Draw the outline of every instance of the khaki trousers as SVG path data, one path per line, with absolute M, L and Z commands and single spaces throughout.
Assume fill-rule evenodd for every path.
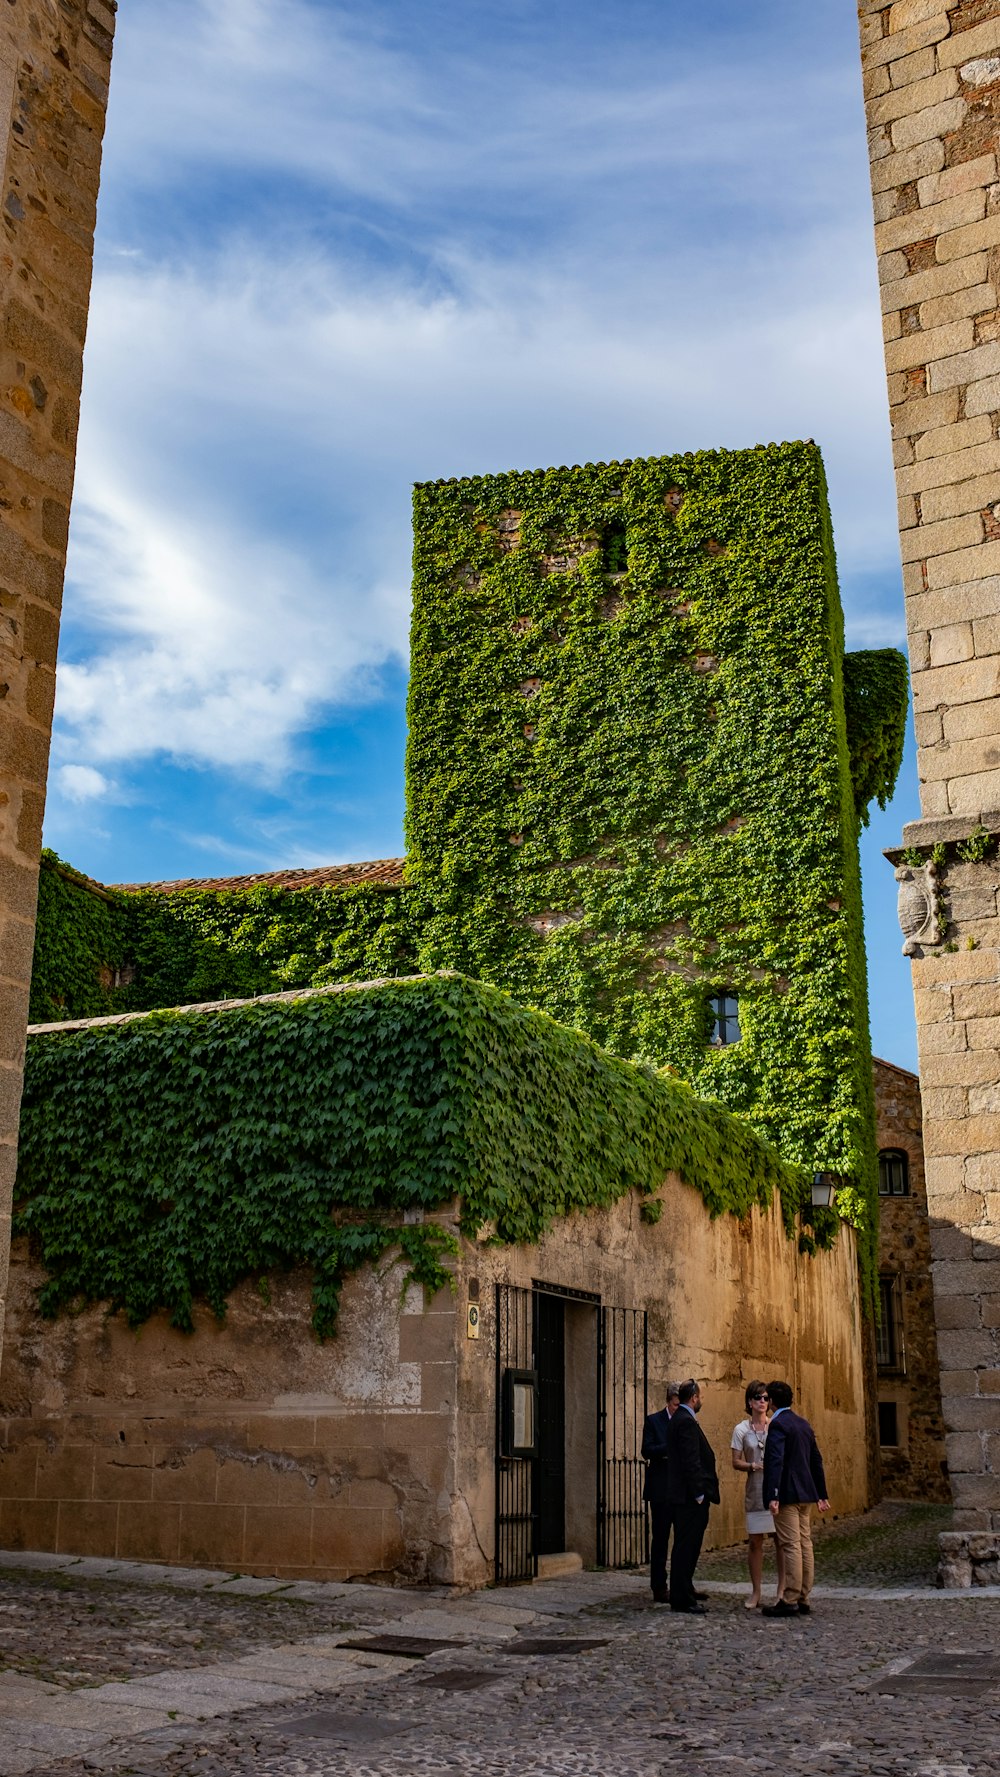
M 775 1521 L 775 1533 L 784 1557 L 785 1584 L 782 1596 L 785 1603 L 791 1605 L 808 1602 L 814 1579 L 814 1560 L 811 1530 L 812 1503 L 792 1503 L 780 1505 Z

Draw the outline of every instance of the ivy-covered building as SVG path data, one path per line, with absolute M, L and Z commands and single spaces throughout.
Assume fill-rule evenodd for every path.
M 11 1320 L 17 1332 L 0 1391 L 0 1531 L 29 1547 L 233 1564 L 245 1572 L 429 1578 L 467 1584 L 532 1577 L 550 1554 L 615 1566 L 642 1560 L 646 1529 L 639 1442 L 644 1415 L 670 1374 L 704 1374 L 727 1429 L 749 1375 L 788 1372 L 834 1458 L 841 1509 L 862 1509 L 876 1489 L 862 1319 L 875 1300 L 877 1173 L 857 838 L 870 798 L 888 796 L 901 752 L 906 663 L 892 651 L 845 656 L 822 464 L 812 444 L 437 482 L 417 488 L 406 858 L 231 879 L 102 886 L 48 855 L 42 877 L 28 1061 Z M 839 1207 L 858 1233 L 809 1201 L 814 1168 L 840 1175 Z M 742 1494 L 731 1473 L 715 1535 L 739 1535 Z M 30 1387 L 37 1372 L 61 1379 L 40 1405 Z M 326 1361 L 309 1327 L 338 1341 Z
M 871 1201 L 876 1162 L 857 835 L 870 800 L 889 796 L 902 750 L 906 663 L 893 649 L 846 655 L 822 460 L 811 442 L 422 484 L 416 489 L 413 641 L 407 785 L 407 860 L 221 881 L 134 885 L 108 903 L 82 897 L 54 860 L 43 879 L 33 1014 L 39 1021 L 447 968 L 499 985 L 624 1056 L 667 1067 L 746 1118 L 794 1161 L 834 1170 Z

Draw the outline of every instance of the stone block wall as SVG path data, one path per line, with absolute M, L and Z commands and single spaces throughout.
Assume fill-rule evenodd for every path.
M 16 1242 L 8 1340 L 0 1373 L 0 1542 L 5 1546 L 207 1565 L 253 1574 L 481 1585 L 493 1579 L 496 1376 L 495 1282 L 530 1285 L 535 1278 L 650 1312 L 650 1401 L 659 1404 L 668 1375 L 696 1373 L 707 1384 L 703 1423 L 717 1453 L 724 1505 L 712 1515 L 709 1541 L 718 1544 L 743 1539 L 742 1481 L 729 1466 L 729 1441 L 750 1375 L 788 1374 L 825 1450 L 834 1511 L 853 1512 L 870 1504 L 856 1241 L 845 1224 L 833 1249 L 809 1258 L 784 1231 L 778 1210 L 710 1219 L 700 1195 L 672 1176 L 663 1184 L 664 1214 L 655 1226 L 643 1222 L 635 1194 L 608 1210 L 566 1216 L 536 1246 L 502 1247 L 462 1240 L 454 1295 L 446 1289 L 425 1306 L 422 1292 L 410 1290 L 400 1308 L 400 1268 L 361 1271 L 346 1281 L 337 1337 L 321 1346 L 310 1331 L 309 1278 L 303 1272 L 273 1281 L 269 1303 L 250 1284 L 235 1293 L 224 1326 L 199 1309 L 194 1334 L 179 1333 L 160 1315 L 136 1333 L 99 1307 L 43 1322 L 33 1304 L 39 1273 Z M 567 1342 L 567 1541 L 587 1560 L 594 1560 L 596 1407 L 583 1307 Z M 469 1300 L 480 1308 L 480 1337 L 467 1336 Z
M 995 701 L 1000 682 L 1000 311 L 1000 197 L 996 134 L 1000 116 L 1000 3 L 996 0 L 864 0 L 860 9 L 877 246 L 881 287 L 923 814 L 972 816 L 1000 805 L 1000 722 Z
M 884 1491 L 891 1497 L 940 1502 L 950 1500 L 931 1271 L 931 1250 L 923 1153 L 920 1086 L 918 1076 L 876 1058 L 874 1068 L 878 1150 L 899 1150 L 907 1156 L 909 1195 L 880 1197 L 879 1275 L 897 1280 L 896 1301 L 901 1323 L 899 1327 L 900 1363 L 878 1372 L 878 1401 L 895 1403 L 899 1443 L 880 1447 Z
M 1000 1535 L 1000 1052 L 1000 925 L 996 847 L 981 849 L 982 834 L 1000 827 L 1000 626 L 1000 165 L 1000 0 L 862 0 L 859 8 L 891 420 L 893 431 L 922 816 L 904 829 L 905 863 L 933 862 L 941 894 L 941 923 L 911 952 L 918 1027 L 932 1266 L 956 1532 Z
M 59 619 L 72 485 L 102 142 L 116 0 L 6 0 L 0 19 L 0 157 L 4 169 L 0 201 L 0 638 L 0 1340 L 2 1333 L 20 1092 Z
M 225 1325 L 201 1308 L 193 1335 L 179 1334 L 160 1316 L 136 1333 L 98 1307 L 53 1323 L 40 1320 L 31 1303 L 39 1274 L 15 1241 L 8 1338 L 0 1382 L 0 1546 L 212 1566 L 265 1575 L 447 1581 L 454 1576 L 446 1526 L 454 1487 L 454 1301 L 448 1292 L 424 1309 L 422 1290 L 413 1292 L 400 1313 L 401 1270 L 364 1273 L 347 1287 L 337 1339 L 321 1346 L 310 1330 L 310 1280 L 303 1273 L 274 1281 L 268 1305 L 251 1284 L 234 1293 Z

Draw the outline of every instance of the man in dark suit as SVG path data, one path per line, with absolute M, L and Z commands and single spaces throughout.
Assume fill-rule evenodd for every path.
M 670 1421 L 677 1409 L 679 1400 L 679 1383 L 667 1382 L 665 1408 L 646 1417 L 643 1431 L 641 1453 L 647 1464 L 642 1498 L 649 1504 L 651 1521 L 650 1578 L 654 1603 L 668 1603 L 666 1571 L 668 1545 L 673 1519 L 673 1509 L 667 1498 L 666 1432 Z
M 792 1411 L 793 1391 L 788 1383 L 777 1381 L 767 1384 L 772 1411 L 764 1452 L 763 1497 L 765 1506 L 771 1511 L 777 1539 L 784 1556 L 785 1585 L 781 1598 L 772 1605 L 763 1607 L 763 1616 L 787 1617 L 810 1614 L 809 1598 L 815 1576 L 811 1528 L 812 1507 L 815 1503 L 821 1513 L 830 1510 L 824 1468 L 812 1427 L 807 1420 Z
M 670 1568 L 669 1602 L 671 1610 L 692 1614 L 705 1614 L 704 1607 L 698 1600 L 693 1584 L 693 1577 L 708 1520 L 710 1505 L 719 1503 L 720 1495 L 714 1454 L 708 1441 L 697 1422 L 702 1403 L 700 1385 L 693 1378 L 679 1386 L 679 1407 L 666 1428 L 667 1498 L 673 1510 L 673 1545 Z

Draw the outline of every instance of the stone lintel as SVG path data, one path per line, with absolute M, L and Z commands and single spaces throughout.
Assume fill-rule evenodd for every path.
M 907 823 L 903 829 L 901 847 L 887 848 L 883 855 L 894 865 L 900 863 L 903 849 L 929 850 L 938 844 L 962 842 L 975 833 L 984 830 L 992 836 L 1000 836 L 1000 810 L 992 809 L 976 814 L 961 814 L 930 817 Z

